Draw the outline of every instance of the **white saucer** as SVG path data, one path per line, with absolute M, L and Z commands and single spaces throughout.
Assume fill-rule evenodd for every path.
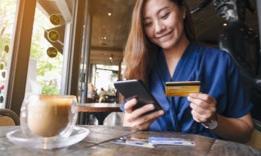
M 21 129 L 17 129 L 7 133 L 6 135 L 9 140 L 15 144 L 26 147 L 31 148 L 45 149 L 49 149 L 60 148 L 72 145 L 77 143 L 81 141 L 90 133 L 89 129 L 81 127 L 77 127 L 77 126 L 73 128 L 73 130 L 72 134 L 68 137 L 52 137 L 48 138 L 34 137 L 30 137 L 26 136 L 22 133 Z

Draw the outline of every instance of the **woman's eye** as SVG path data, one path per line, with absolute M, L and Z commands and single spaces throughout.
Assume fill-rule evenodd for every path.
M 160 17 L 163 19 L 167 19 L 170 13 L 167 13 L 162 16 Z
M 148 27 L 148 26 L 152 25 L 152 22 L 144 22 L 144 26 Z

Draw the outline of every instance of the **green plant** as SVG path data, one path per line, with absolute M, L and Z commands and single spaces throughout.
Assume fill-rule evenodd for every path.
M 58 95 L 59 93 L 59 88 L 58 90 L 57 86 L 49 85 L 43 85 L 42 88 L 42 94 L 47 95 Z

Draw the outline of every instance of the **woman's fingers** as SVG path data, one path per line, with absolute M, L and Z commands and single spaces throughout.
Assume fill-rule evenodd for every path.
M 125 109 L 124 120 L 123 125 L 129 127 L 138 128 L 136 129 L 143 130 L 148 129 L 149 126 L 155 119 L 164 114 L 163 110 L 157 111 L 147 114 L 145 113 L 147 113 L 154 110 L 155 108 L 153 104 L 147 104 L 141 107 L 134 110 L 134 106 L 137 105 L 137 100 L 138 99 L 134 98 L 125 103 L 124 108 Z
M 209 107 L 209 103 L 207 103 L 201 99 L 194 98 L 189 96 L 188 99 L 190 102 L 195 104 L 203 109 L 207 109 Z
M 208 121 L 213 115 L 214 113 L 215 115 L 215 111 L 212 111 L 212 109 L 203 109 L 195 104 L 193 103 L 191 103 L 190 106 L 192 108 L 192 112 L 191 112 L 194 119 L 196 118 L 197 120 L 195 121 L 199 122 L 197 121 L 203 122 Z
M 141 118 L 139 117 L 146 113 L 150 111 L 154 110 L 154 105 L 152 104 L 147 104 L 142 107 L 135 110 L 131 113 L 131 115 L 132 113 L 131 118 L 128 119 L 128 122 L 134 121 L 135 120 L 139 118 Z
M 197 112 L 193 110 L 191 111 L 193 119 L 197 122 L 200 123 L 206 122 L 207 121 L 207 117 L 206 119 L 205 117 L 201 115 Z
M 196 93 L 198 94 L 190 94 L 188 97 L 188 101 L 189 101 L 194 104 L 195 104 L 195 106 L 202 108 L 204 110 L 209 110 L 213 112 L 217 111 L 216 110 L 216 100 L 212 97 L 206 94 Z
M 137 100 L 138 99 L 134 98 L 128 101 L 124 104 L 124 108 L 125 112 L 130 113 L 133 111 L 133 107 L 137 104 Z
M 153 104 L 147 104 L 141 107 L 134 110 L 134 106 L 137 104 L 137 100 L 138 99 L 134 98 L 125 103 L 124 108 L 125 109 L 124 120 L 123 125 L 127 127 L 132 127 L 137 129 L 142 130 L 148 129 L 149 126 L 155 119 L 164 114 L 163 110 L 154 112 L 147 114 L 145 113 L 147 113 L 154 110 L 155 108 Z
M 157 118 L 163 115 L 164 113 L 165 112 L 161 110 L 159 111 L 158 111 L 142 116 L 138 118 L 134 121 L 132 123 L 132 127 L 134 127 L 140 130 L 144 130 L 145 126 L 147 128 L 150 123 L 154 121 Z
M 198 115 L 193 109 L 191 112 L 193 119 L 194 120 L 199 123 L 201 122 L 199 119 Z
M 198 93 L 196 94 L 191 94 L 188 96 L 188 100 L 191 102 L 190 106 L 192 110 L 191 113 L 193 117 L 193 119 L 197 122 L 205 122 L 210 120 L 212 116 L 216 113 L 216 102 L 214 98 L 206 94 Z
M 199 106 L 199 105 L 194 103 L 190 103 L 190 105 L 191 109 L 192 109 L 200 114 L 203 114 L 207 112 L 208 111 L 207 108 L 203 108 Z
M 215 99 L 207 94 L 199 93 L 191 93 L 193 94 L 189 94 L 188 99 L 191 100 L 199 99 L 200 101 L 204 101 L 206 103 L 215 103 Z

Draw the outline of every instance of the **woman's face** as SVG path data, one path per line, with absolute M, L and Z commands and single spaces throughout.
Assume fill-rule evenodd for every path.
M 185 13 L 183 9 L 181 9 L 174 3 L 169 0 L 148 0 L 145 4 L 143 11 L 143 23 L 146 36 L 155 44 L 164 49 L 169 49 L 174 47 L 178 42 L 183 34 L 183 18 L 185 17 Z

